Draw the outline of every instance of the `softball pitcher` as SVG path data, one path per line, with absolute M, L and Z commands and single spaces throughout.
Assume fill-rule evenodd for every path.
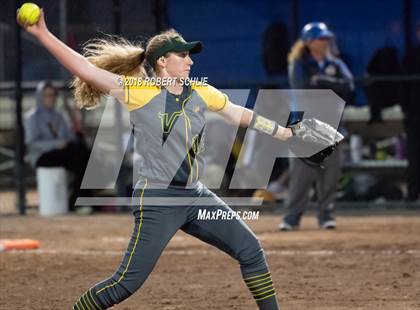
M 230 102 L 226 95 L 209 85 L 188 85 L 177 83 L 165 87 L 149 84 L 132 85 L 131 80 L 140 77 L 151 77 L 187 79 L 193 62 L 189 54 L 201 52 L 202 42 L 187 42 L 174 30 L 169 30 L 151 38 L 145 47 L 134 45 L 123 39 L 113 40 L 94 40 L 86 45 L 84 57 L 71 49 L 49 32 L 42 13 L 39 22 L 32 26 L 19 23 L 27 31 L 35 36 L 54 57 L 76 77 L 74 81 L 75 97 L 80 107 L 93 108 L 98 104 L 101 96 L 109 94 L 115 97 L 127 107 L 136 140 L 136 151 L 140 153 L 144 160 L 139 172 L 140 176 L 133 193 L 137 206 L 133 208 L 134 219 L 134 229 L 125 254 L 118 268 L 112 276 L 89 289 L 74 303 L 73 310 L 106 309 L 126 299 L 143 285 L 172 236 L 180 229 L 224 251 L 239 262 L 243 278 L 260 309 L 279 309 L 270 272 L 261 246 L 255 235 L 242 220 L 198 220 L 198 209 L 232 211 L 227 205 L 198 180 L 203 173 L 204 163 L 200 151 L 203 143 L 204 113 L 207 109 L 218 113 L 231 123 L 256 130 L 282 140 L 286 140 L 293 135 L 292 129 L 280 126 L 275 122 L 264 118 L 249 110 Z M 175 206 L 150 205 L 143 202 L 151 197 L 178 199 L 183 203 Z M 194 204 L 203 197 L 212 202 L 201 208 Z

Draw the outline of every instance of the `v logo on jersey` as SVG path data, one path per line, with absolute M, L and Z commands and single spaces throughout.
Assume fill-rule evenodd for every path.
M 173 125 L 177 119 L 182 113 L 182 110 L 174 112 L 170 117 L 169 117 L 168 113 L 159 113 L 159 117 L 161 121 L 162 129 L 163 133 L 170 133 L 171 129 L 172 129 Z

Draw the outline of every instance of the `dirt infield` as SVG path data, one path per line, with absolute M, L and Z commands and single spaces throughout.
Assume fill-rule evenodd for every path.
M 418 211 L 405 214 L 338 216 L 339 229 L 335 231 L 321 231 L 316 228 L 315 218 L 311 216 L 306 217 L 301 231 L 281 233 L 276 230 L 280 216 L 263 216 L 257 221 L 249 222 L 265 248 L 282 309 L 420 309 L 420 217 Z M 132 229 L 132 216 L 128 215 L 98 215 L 87 217 L 68 216 L 47 219 L 32 215 L 25 218 L 14 216 L 0 216 L 0 238 L 33 238 L 41 241 L 41 249 L 37 251 L 0 253 L 0 309 L 70 309 L 73 303 L 85 289 L 113 273 L 121 258 Z M 171 242 L 161 258 L 151 276 L 139 292 L 119 305 L 114 309 L 257 309 L 242 281 L 237 263 L 225 254 L 179 231 Z

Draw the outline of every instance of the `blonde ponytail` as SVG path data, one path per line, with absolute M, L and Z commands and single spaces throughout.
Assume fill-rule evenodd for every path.
M 182 36 L 174 29 L 169 29 L 151 38 L 147 43 L 146 49 L 140 44 L 135 44 L 121 37 L 109 36 L 105 39 L 94 39 L 87 42 L 83 48 L 83 54 L 91 63 L 100 68 L 119 75 L 123 75 L 139 77 L 156 76 L 156 71 L 160 68 L 154 68 L 155 64 L 150 64 L 148 60 L 155 52 L 158 48 L 173 38 Z M 77 106 L 81 108 L 92 109 L 97 107 L 104 93 L 88 84 L 76 76 L 71 85 L 74 89 L 74 95 Z
M 147 75 L 143 65 L 145 56 L 145 49 L 139 44 L 134 44 L 123 38 L 119 37 L 109 37 L 105 39 L 94 39 L 87 42 L 83 48 L 83 55 L 93 64 L 98 67 L 113 73 L 121 75 L 138 76 L 145 76 Z M 71 85 L 74 89 L 74 95 L 77 106 L 81 108 L 92 109 L 98 106 L 101 98 L 105 93 L 93 87 L 76 76 Z

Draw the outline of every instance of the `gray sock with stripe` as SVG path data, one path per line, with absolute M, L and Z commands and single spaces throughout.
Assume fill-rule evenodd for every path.
M 260 310 L 276 310 L 280 309 L 277 302 L 275 289 L 273 283 L 271 274 L 267 269 L 262 271 L 244 275 L 244 280 L 249 289 L 258 305 Z

